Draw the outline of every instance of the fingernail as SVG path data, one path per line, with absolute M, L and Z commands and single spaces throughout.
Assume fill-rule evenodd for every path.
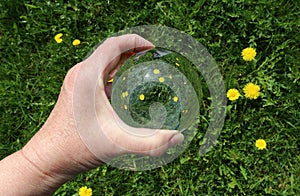
M 184 139 L 184 135 L 178 132 L 178 133 L 173 136 L 170 141 L 170 143 L 171 147 L 172 147 L 181 143 Z

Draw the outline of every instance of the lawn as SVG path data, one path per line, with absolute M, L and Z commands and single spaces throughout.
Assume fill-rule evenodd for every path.
M 198 132 L 187 149 L 174 161 L 162 167 L 147 171 L 133 171 L 121 170 L 106 165 L 80 175 L 62 186 L 54 195 L 77 195 L 80 187 L 85 186 L 92 188 L 94 195 L 300 195 L 300 86 L 300 46 L 300 3 L 295 0 L 237 0 L 145 1 L 130 1 L 54 0 L 0 0 L 0 57 L 1 61 L 0 76 L 0 108 L 1 112 L 0 123 L 0 159 L 22 148 L 44 123 L 55 104 L 65 75 L 72 66 L 84 59 L 91 49 L 101 41 L 115 33 L 126 28 L 142 25 L 163 25 L 183 31 L 202 43 L 214 58 L 223 77 L 226 90 L 237 89 L 241 95 L 236 101 L 227 100 L 225 122 L 217 143 L 205 156 L 199 156 L 199 148 L 202 142 L 203 133 L 208 125 L 210 100 L 208 91 L 204 89 L 201 99 L 201 105 L 204 109 Z M 243 90 L 248 82 L 259 86 L 261 94 L 255 99 L 249 99 Z M 253 61 L 245 61 L 240 53 L 247 47 L 254 48 L 257 53 Z M 260 151 L 255 144 L 258 139 L 266 140 L 267 147 Z M 61 43 L 57 43 L 54 38 L 59 33 L 63 34 Z M 78 38 L 81 44 L 75 46 L 71 43 Z

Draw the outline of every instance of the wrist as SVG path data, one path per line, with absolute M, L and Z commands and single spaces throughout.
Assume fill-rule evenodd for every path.
M 44 179 L 50 188 L 57 188 L 80 173 L 94 168 L 102 164 L 87 148 L 81 140 L 79 134 L 78 134 L 72 119 L 66 119 L 60 118 L 60 114 L 56 113 L 54 108 L 47 121 L 38 133 L 26 144 L 22 150 L 23 156 L 34 166 L 40 171 L 45 178 Z
M 43 126 L 25 146 L 22 150 L 22 155 L 36 170 L 42 178 L 41 180 L 50 193 L 54 191 L 67 181 L 71 179 L 81 172 L 89 170 L 98 166 L 103 163 L 100 161 L 90 152 L 82 141 L 76 129 L 76 126 L 73 118 L 65 108 L 68 103 L 62 101 L 65 100 L 59 100 L 46 122 Z
M 51 176 L 44 173 L 38 168 L 34 165 L 23 155 L 22 151 L 18 151 L 0 161 L 0 178 L 1 184 L 0 195 L 49 195 L 56 190 L 53 185 Z

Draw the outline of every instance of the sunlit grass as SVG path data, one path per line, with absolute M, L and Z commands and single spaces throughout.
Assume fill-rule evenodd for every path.
M 208 112 L 200 119 L 199 132 L 185 152 L 173 162 L 160 168 L 143 172 L 134 172 L 115 169 L 109 166 L 102 166 L 92 171 L 80 175 L 60 188 L 55 195 L 75 195 L 83 185 L 92 188 L 94 195 L 246 195 L 300 195 L 300 166 L 299 81 L 299 56 L 299 3 L 295 1 L 231 1 L 227 0 L 197 1 L 154 1 L 97 1 L 87 0 L 81 1 L 73 0 L 67 1 L 59 0 L 49 1 L 27 0 L 1 0 L 0 5 L 0 55 L 1 59 L 0 78 L 0 107 L 1 111 L 0 124 L 0 157 L 2 158 L 21 148 L 39 129 L 47 118 L 57 99 L 64 76 L 71 67 L 85 58 L 89 51 L 102 40 L 114 33 L 127 27 L 148 24 L 161 24 L 184 31 L 202 43 L 216 60 L 224 79 L 226 90 L 234 88 L 242 94 L 237 100 L 228 102 L 226 120 L 217 145 L 202 158 L 197 154 L 209 121 Z M 242 89 L 250 82 L 260 87 L 258 99 L 247 99 Z M 255 48 L 256 56 L 252 61 L 245 61 L 242 56 L 242 50 L 249 47 Z M 204 108 L 210 108 L 210 100 L 205 97 L 209 92 L 205 91 L 196 93 L 203 98 L 200 104 Z M 268 145 L 260 151 L 256 146 L 257 139 L 263 139 Z M 54 39 L 59 32 L 63 34 L 61 43 Z M 77 39 L 81 41 L 79 45 L 72 42 Z

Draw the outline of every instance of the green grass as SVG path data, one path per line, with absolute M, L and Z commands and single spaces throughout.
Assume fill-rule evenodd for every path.
M 201 127 L 188 149 L 172 163 L 150 171 L 137 172 L 118 170 L 106 165 L 80 175 L 60 188 L 55 195 L 74 195 L 82 185 L 93 188 L 93 195 L 267 195 L 300 195 L 300 139 L 299 84 L 300 52 L 299 48 L 300 6 L 298 2 L 293 0 L 262 0 L 258 1 L 242 0 L 200 0 L 187 2 L 182 0 L 170 1 L 125 1 L 59 0 L 49 1 L 27 0 L 1 0 L 0 5 L 0 56 L 1 60 L 0 77 L 0 108 L 1 112 L 0 123 L 0 155 L 1 159 L 19 149 L 37 132 L 47 118 L 57 99 L 63 79 L 68 69 L 85 58 L 89 51 L 100 41 L 124 28 L 148 24 L 161 24 L 184 31 L 202 43 L 216 60 L 225 82 L 226 89 L 237 88 L 241 92 L 246 83 L 253 82 L 261 86 L 261 96 L 256 100 L 248 100 L 244 97 L 234 102 L 228 102 L 226 120 L 217 145 L 203 157 L 198 156 L 199 145 L 202 141 L 201 132 L 206 130 Z M 246 63 L 241 57 L 241 50 L 249 46 L 254 47 L 258 53 L 254 62 Z M 267 142 L 267 149 L 260 151 L 255 148 L 255 140 L 263 137 Z M 58 45 L 53 38 L 58 33 L 64 33 L 64 42 Z M 72 44 L 72 39 L 79 39 L 83 42 L 75 48 Z M 208 118 L 203 118 L 201 122 L 206 128 Z M 209 102 L 203 101 L 204 106 L 209 107 Z

